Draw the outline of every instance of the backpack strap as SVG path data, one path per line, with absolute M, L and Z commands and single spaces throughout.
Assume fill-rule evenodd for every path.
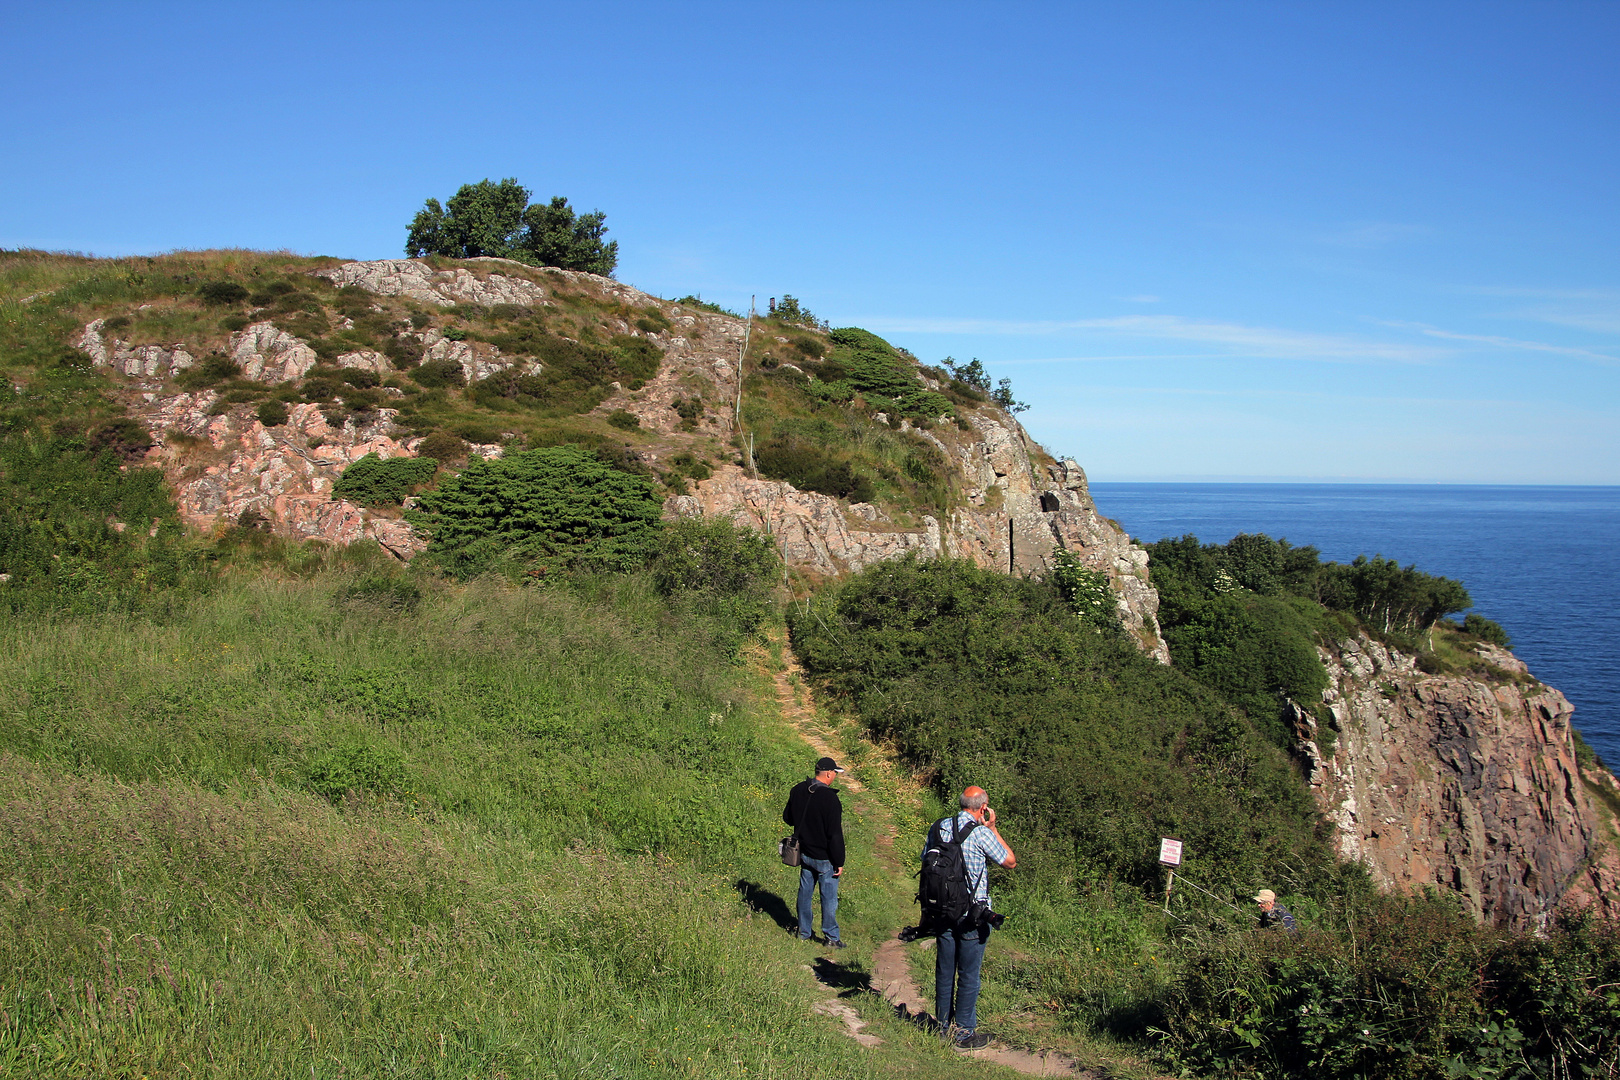
M 943 825 L 946 820 L 952 822 L 953 836 L 952 843 L 959 847 L 963 844 L 968 836 L 982 825 L 978 820 L 970 820 L 965 826 L 958 828 L 958 823 L 955 817 L 941 819 L 936 828 Z M 971 894 L 978 892 L 973 880 L 969 878 L 967 882 Z M 988 859 L 983 873 L 988 874 Z M 940 839 L 943 844 L 943 837 L 941 832 Z
M 795 838 L 799 837 L 803 823 L 808 814 L 811 799 L 813 795 L 813 789 L 807 785 L 805 794 L 806 798 L 801 808 L 801 812 L 798 816 L 798 820 L 795 824 L 793 834 Z M 815 782 L 812 777 L 811 783 Z

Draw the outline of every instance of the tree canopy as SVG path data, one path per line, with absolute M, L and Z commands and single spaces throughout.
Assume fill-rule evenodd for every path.
M 529 203 L 531 193 L 511 177 L 494 184 L 488 179 L 464 185 L 444 204 L 430 197 L 410 225 L 405 250 L 408 257 L 439 255 L 456 258 L 501 257 L 534 265 L 611 275 L 617 264 L 617 241 L 602 242 L 606 232 L 605 215 L 599 211 L 577 215 L 564 196 L 554 196 L 549 203 Z

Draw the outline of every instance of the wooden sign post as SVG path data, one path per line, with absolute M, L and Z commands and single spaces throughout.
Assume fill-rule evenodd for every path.
M 1183 847 L 1181 839 L 1161 838 L 1161 846 L 1159 856 L 1159 863 L 1169 869 L 1165 887 L 1165 895 L 1164 906 L 1166 913 L 1169 913 L 1170 896 L 1175 877 L 1175 867 L 1181 866 Z

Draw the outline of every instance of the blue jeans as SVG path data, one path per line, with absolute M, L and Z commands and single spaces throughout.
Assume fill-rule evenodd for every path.
M 945 930 L 939 934 L 936 946 L 936 1018 L 940 1023 L 942 1032 L 948 1032 L 953 1022 L 961 1033 L 970 1034 L 976 1030 L 976 1004 L 980 989 L 980 971 L 990 930 L 987 925 L 974 929 Z
M 835 868 L 830 861 L 801 855 L 801 874 L 797 902 L 797 911 L 799 923 L 798 935 L 802 940 L 812 937 L 812 896 L 819 882 L 822 910 L 822 933 L 827 940 L 835 942 L 841 939 L 836 921 L 838 880 L 834 873 Z

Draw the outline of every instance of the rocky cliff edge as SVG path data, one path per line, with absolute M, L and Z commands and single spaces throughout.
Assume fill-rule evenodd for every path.
M 1471 912 L 1489 924 L 1541 929 L 1560 907 L 1589 907 L 1609 916 L 1620 916 L 1620 856 L 1615 851 L 1611 816 L 1603 813 L 1576 757 L 1570 704 L 1559 691 L 1536 681 L 1510 652 L 1478 644 L 1479 662 L 1466 673 L 1427 674 L 1416 658 L 1361 634 L 1321 653 L 1332 682 L 1324 697 L 1338 732 L 1332 757 L 1323 757 L 1316 721 L 1304 710 L 1296 710 L 1296 746 L 1340 857 L 1364 863 L 1382 887 L 1411 890 L 1427 887 L 1458 894 Z

